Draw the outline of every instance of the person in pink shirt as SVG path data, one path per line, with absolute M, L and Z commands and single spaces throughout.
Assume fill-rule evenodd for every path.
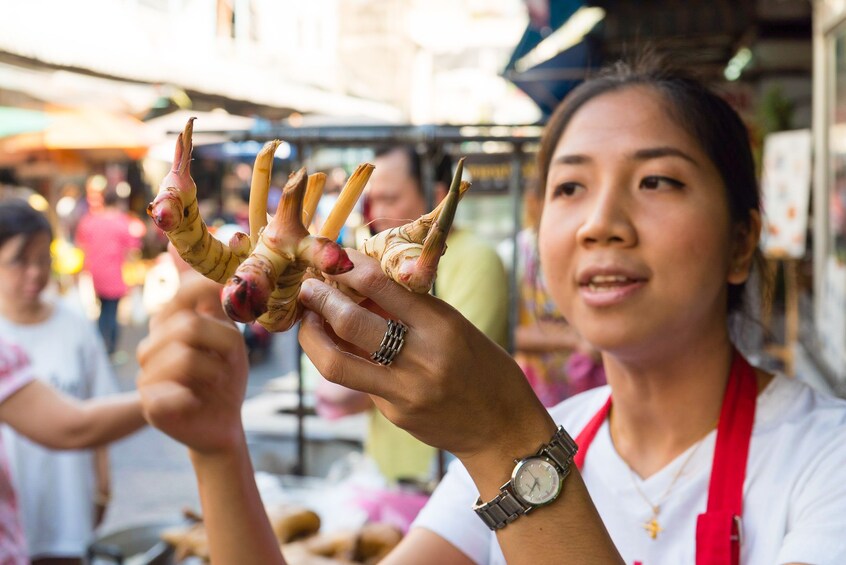
M 30 362 L 24 351 L 12 343 L 0 339 L 0 423 L 5 423 L 35 442 L 56 449 L 77 449 L 95 447 L 126 436 L 145 424 L 141 411 L 139 396 L 135 391 L 112 396 L 108 399 L 79 401 L 58 391 L 34 377 Z M 0 563 L 7 565 L 26 565 L 30 563 L 19 515 L 17 500 L 11 478 L 5 449 L 0 443 Z
M 118 207 L 118 196 L 113 190 L 106 190 L 103 194 L 103 207 L 99 209 L 92 208 L 81 220 L 77 228 L 76 243 L 83 251 L 85 255 L 84 269 L 91 273 L 95 293 L 100 303 L 101 310 L 98 324 L 109 354 L 113 354 L 116 350 L 119 334 L 119 325 L 117 319 L 117 309 L 120 299 L 127 294 L 128 288 L 123 278 L 122 269 L 124 263 L 131 251 L 140 248 L 140 239 L 132 234 L 132 225 L 130 217 Z

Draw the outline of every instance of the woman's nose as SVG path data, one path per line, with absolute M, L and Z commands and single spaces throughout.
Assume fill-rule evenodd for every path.
M 579 242 L 585 245 L 614 245 L 629 246 L 637 243 L 637 234 L 632 219 L 632 203 L 626 194 L 615 191 L 608 190 L 598 193 L 591 203 L 584 221 L 578 231 Z

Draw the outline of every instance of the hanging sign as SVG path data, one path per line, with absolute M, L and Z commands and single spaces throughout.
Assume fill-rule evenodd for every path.
M 811 179 L 811 155 L 812 139 L 810 129 L 773 133 L 766 137 L 764 144 L 762 183 L 763 208 L 764 212 L 762 242 L 765 255 L 776 258 L 801 258 L 805 254 Z

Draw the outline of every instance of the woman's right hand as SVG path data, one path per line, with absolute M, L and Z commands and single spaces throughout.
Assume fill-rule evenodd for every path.
M 377 262 L 357 252 L 349 251 L 356 268 L 333 278 L 373 301 L 377 306 L 408 326 L 403 348 L 389 367 L 377 365 L 366 356 L 378 349 L 386 330 L 386 322 L 383 317 L 354 302 L 339 290 L 317 280 L 305 281 L 299 298 L 307 308 L 299 334 L 303 349 L 324 377 L 336 383 L 371 394 L 376 405 L 388 419 L 424 442 L 451 452 L 465 461 L 486 454 L 524 456 L 549 439 L 555 426 L 510 355 L 476 329 L 452 307 L 432 296 L 411 293 L 385 276 Z
M 242 335 L 224 313 L 220 303 L 220 285 L 200 276 L 189 276 L 184 279 L 177 296 L 151 319 L 149 335 L 140 344 L 137 351 L 140 368 L 137 382 L 146 419 L 154 426 L 199 453 L 209 454 L 239 446 L 243 441 L 241 406 L 245 395 L 248 370 L 247 354 Z

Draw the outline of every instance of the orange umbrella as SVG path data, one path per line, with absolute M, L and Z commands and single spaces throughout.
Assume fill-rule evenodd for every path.
M 118 153 L 135 160 L 144 156 L 153 140 L 150 132 L 143 122 L 131 116 L 108 112 L 91 108 L 47 110 L 49 122 L 43 131 L 18 135 L 3 140 L 0 150 L 9 153 L 37 153 L 45 150 L 49 152 L 82 151 L 93 156 L 100 154 L 113 156 Z

